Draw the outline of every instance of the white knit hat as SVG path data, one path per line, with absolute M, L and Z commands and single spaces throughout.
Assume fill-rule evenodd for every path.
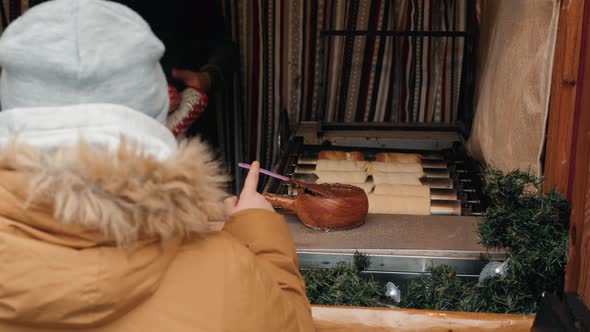
M 149 129 L 137 127 L 142 123 L 148 123 L 145 116 L 164 124 L 168 110 L 169 99 L 166 79 L 159 62 L 164 50 L 164 45 L 153 33 L 148 25 L 139 15 L 123 5 L 103 0 L 53 0 L 34 7 L 12 23 L 0 37 L 0 65 L 2 72 L 0 79 L 0 103 L 2 107 L 1 118 L 3 113 L 14 113 L 8 117 L 16 124 L 24 123 L 25 112 L 33 122 L 36 116 L 46 120 L 51 108 L 59 108 L 56 114 L 70 119 L 55 119 L 55 124 L 49 124 L 53 129 L 49 132 L 45 123 L 42 129 L 31 124 L 25 128 L 14 128 L 21 138 L 23 131 L 39 136 L 46 136 L 52 133 L 61 137 L 49 145 L 62 144 L 65 140 L 61 126 L 66 123 L 74 126 L 79 119 L 78 128 L 68 128 L 84 135 L 88 131 L 80 129 L 95 125 L 92 117 L 85 118 L 84 110 L 102 108 L 88 105 L 105 104 L 105 112 L 124 112 L 125 115 L 104 116 L 110 119 L 127 119 L 132 123 L 124 124 L 110 123 L 110 128 L 118 128 L 108 133 L 107 145 L 117 145 L 111 141 L 115 135 L 134 131 L 138 140 Z M 159 131 L 160 140 L 172 149 L 170 137 Z M 5 134 L 0 127 L 0 139 L 6 140 Z M 98 119 L 104 127 L 104 119 Z M 10 124 L 0 124 L 1 128 Z M 43 133 L 33 132 L 40 129 Z M 149 130 L 153 132 L 153 123 Z M 106 139 L 96 138 L 100 142 Z M 101 128 L 94 128 L 97 133 Z
M 55 0 L 37 6 L 9 25 L 0 39 L 0 64 L 2 71 L 0 82 L 0 101 L 3 110 L 15 108 L 58 106 L 99 103 L 124 105 L 164 122 L 169 102 L 166 79 L 159 63 L 165 47 L 141 17 L 127 7 L 113 2 L 100 0 Z

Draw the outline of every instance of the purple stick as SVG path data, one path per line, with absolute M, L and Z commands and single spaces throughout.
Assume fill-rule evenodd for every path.
M 289 178 L 273 172 L 265 169 L 260 168 L 260 173 L 276 178 L 282 181 L 290 181 L 290 179 Z M 251 168 L 251 165 L 244 163 L 241 162 L 237 165 L 242 168 L 249 169 Z

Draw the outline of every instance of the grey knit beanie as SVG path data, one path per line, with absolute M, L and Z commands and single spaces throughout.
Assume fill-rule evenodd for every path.
M 167 113 L 169 100 L 166 80 L 159 61 L 164 51 L 163 43 L 155 36 L 146 22 L 137 14 L 125 6 L 113 2 L 101 0 L 54 0 L 34 7 L 10 25 L 0 38 L 0 64 L 2 71 L 0 82 L 0 101 L 3 110 L 18 108 L 79 105 L 100 103 L 122 105 L 154 118 L 163 123 Z

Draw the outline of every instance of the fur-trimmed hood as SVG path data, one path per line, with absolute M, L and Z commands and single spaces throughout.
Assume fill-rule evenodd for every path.
M 72 148 L 53 149 L 49 151 L 16 144 L 0 150 L 0 170 L 6 171 L 11 170 L 27 175 L 29 180 L 22 195 L 25 200 L 25 208 L 29 205 L 48 207 L 57 221 L 64 224 L 71 224 L 98 231 L 103 237 L 101 241 L 113 242 L 119 245 L 128 245 L 140 239 L 150 238 L 169 239 L 174 237 L 206 232 L 210 221 L 224 221 L 222 200 L 226 195 L 223 190 L 226 180 L 220 173 L 221 165 L 214 160 L 208 148 L 198 140 L 182 143 L 177 153 L 170 159 L 161 161 L 141 153 L 140 149 L 124 143 L 115 151 L 95 147 L 84 143 Z
M 84 143 L 64 148 L 42 149 L 16 143 L 0 148 L 0 277 L 0 319 L 37 325 L 78 327 L 104 322 L 125 313 L 153 293 L 185 237 L 207 233 L 209 221 L 224 220 L 222 200 L 226 195 L 223 189 L 227 178 L 219 174 L 221 168 L 205 145 L 196 140 L 182 144 L 169 159 L 158 160 L 123 140 L 118 149 L 101 148 Z M 61 311 L 45 309 L 58 307 Z M 31 280 L 30 275 L 40 276 Z

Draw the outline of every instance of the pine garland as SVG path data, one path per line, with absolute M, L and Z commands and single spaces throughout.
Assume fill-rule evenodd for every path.
M 380 301 L 383 290 L 382 286 L 370 279 L 363 278 L 360 273 L 369 267 L 370 261 L 368 256 L 357 252 L 354 257 L 354 262 L 352 265 L 347 262 L 339 262 L 334 268 L 321 268 L 315 267 L 303 268 L 301 272 L 306 284 L 306 292 L 311 304 L 326 305 L 355 306 L 377 307 L 384 306 Z
M 564 284 L 565 265 L 567 260 L 567 249 L 569 206 L 566 200 L 553 189 L 544 195 L 540 180 L 529 174 L 518 170 L 505 174 L 496 170 L 486 171 L 484 191 L 490 203 L 478 225 L 478 231 L 481 243 L 488 249 L 499 249 L 505 251 L 509 261 L 509 270 L 505 276 L 487 277 L 480 285 L 476 282 L 460 280 L 449 266 L 441 266 L 430 269 L 429 274 L 410 284 L 403 306 L 408 308 L 481 312 L 512 313 L 532 313 L 536 311 L 538 301 L 544 292 L 561 294 Z
M 542 192 L 542 182 L 528 173 L 516 170 L 505 174 L 496 170 L 488 170 L 485 175 L 484 192 L 491 203 L 478 224 L 478 233 L 482 244 L 489 249 L 501 249 L 508 256 L 509 268 L 504 275 L 485 278 L 481 283 L 458 278 L 454 269 L 448 266 L 439 266 L 429 269 L 427 274 L 409 284 L 408 289 L 402 292 L 402 301 L 398 305 L 405 308 L 478 312 L 513 313 L 534 313 L 537 308 L 537 303 L 544 292 L 561 294 L 563 288 L 567 251 L 569 204 L 557 191 Z M 306 290 L 311 302 L 315 304 L 365 306 L 385 306 L 384 288 L 374 281 L 361 278 L 360 273 L 370 265 L 369 257 L 357 253 L 354 265 L 342 262 L 332 269 L 311 268 L 302 270 L 306 285 Z
M 481 285 L 473 281 L 466 281 L 456 277 L 455 272 L 452 267 L 443 265 L 429 269 L 429 274 L 411 283 L 400 305 L 405 308 L 473 312 L 518 313 L 524 314 L 533 313 L 537 297 L 528 293 L 516 279 L 510 278 L 491 277 L 484 279 Z

